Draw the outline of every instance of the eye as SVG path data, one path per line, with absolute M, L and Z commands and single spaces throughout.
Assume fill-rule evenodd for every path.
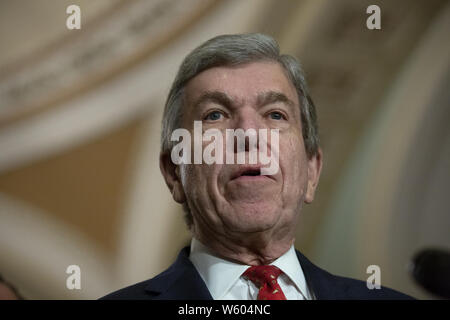
M 220 111 L 213 111 L 209 113 L 208 113 L 204 119 L 205 120 L 216 121 L 220 119 L 224 116 L 223 115 Z
M 276 111 L 269 113 L 270 118 L 274 120 L 282 120 L 287 118 L 280 112 Z

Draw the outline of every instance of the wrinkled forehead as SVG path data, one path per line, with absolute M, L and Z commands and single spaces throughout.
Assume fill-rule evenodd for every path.
M 186 85 L 184 91 L 184 106 L 191 109 L 195 106 L 197 101 L 206 94 L 212 92 L 221 93 L 233 102 L 234 105 L 255 104 L 260 100 L 262 96 L 266 95 L 270 92 L 285 96 L 288 100 L 293 102 L 298 108 L 299 100 L 295 88 L 289 79 L 284 69 L 279 63 L 270 61 L 260 61 L 234 66 L 223 66 L 210 68 L 200 73 L 189 81 Z

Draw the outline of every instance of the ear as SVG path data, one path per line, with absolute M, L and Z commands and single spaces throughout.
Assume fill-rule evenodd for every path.
M 181 181 L 179 169 L 179 166 L 174 164 L 171 159 L 170 155 L 167 153 L 160 153 L 160 168 L 161 172 L 170 191 L 175 201 L 181 204 L 185 202 L 186 199 L 183 187 Z
M 318 184 L 321 172 L 322 166 L 322 151 L 319 147 L 317 154 L 312 157 L 308 161 L 308 179 L 307 190 L 305 198 L 305 203 L 311 203 L 314 199 L 315 192 Z

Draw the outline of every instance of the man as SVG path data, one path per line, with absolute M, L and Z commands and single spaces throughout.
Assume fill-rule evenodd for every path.
M 318 183 L 322 165 L 322 154 L 319 143 L 315 108 L 309 95 L 303 73 L 297 61 L 289 55 L 280 55 L 277 43 L 270 37 L 260 34 L 218 36 L 206 42 L 191 52 L 182 63 L 167 99 L 163 118 L 162 141 L 160 168 L 174 200 L 183 205 L 188 225 L 193 237 L 190 247 L 184 248 L 173 265 L 156 277 L 110 294 L 105 299 L 377 299 L 401 299 L 407 296 L 387 288 L 369 290 L 364 282 L 332 275 L 314 265 L 294 248 L 295 230 L 304 203 L 312 203 Z M 206 151 L 213 138 L 200 140 L 203 159 L 192 160 L 189 148 L 199 149 L 198 140 L 174 151 L 178 141 L 173 133 L 181 128 L 195 137 L 199 123 L 204 137 L 206 132 L 215 133 L 214 152 Z M 267 165 L 262 165 L 261 156 L 257 162 L 250 162 L 250 152 L 263 149 L 275 157 L 276 171 L 262 174 Z M 246 132 L 243 140 L 234 144 L 239 135 L 228 137 L 229 130 Z M 244 155 L 244 163 L 236 161 L 239 154 Z M 271 132 L 265 139 L 256 133 Z M 217 161 L 205 161 L 208 155 Z M 226 143 L 219 143 L 221 133 Z

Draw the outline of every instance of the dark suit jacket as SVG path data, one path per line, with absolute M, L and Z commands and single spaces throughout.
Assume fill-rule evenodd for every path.
M 152 279 L 144 281 L 122 289 L 107 295 L 100 299 L 144 299 L 167 300 L 208 300 L 212 298 L 204 282 L 194 266 L 189 259 L 190 247 L 185 247 L 179 254 L 175 262 L 166 270 Z M 388 288 L 375 289 L 369 290 L 365 282 L 353 279 L 336 276 L 329 273 L 312 264 L 304 255 L 297 251 L 296 252 L 307 281 L 308 287 L 316 299 L 413 299 L 408 296 Z

